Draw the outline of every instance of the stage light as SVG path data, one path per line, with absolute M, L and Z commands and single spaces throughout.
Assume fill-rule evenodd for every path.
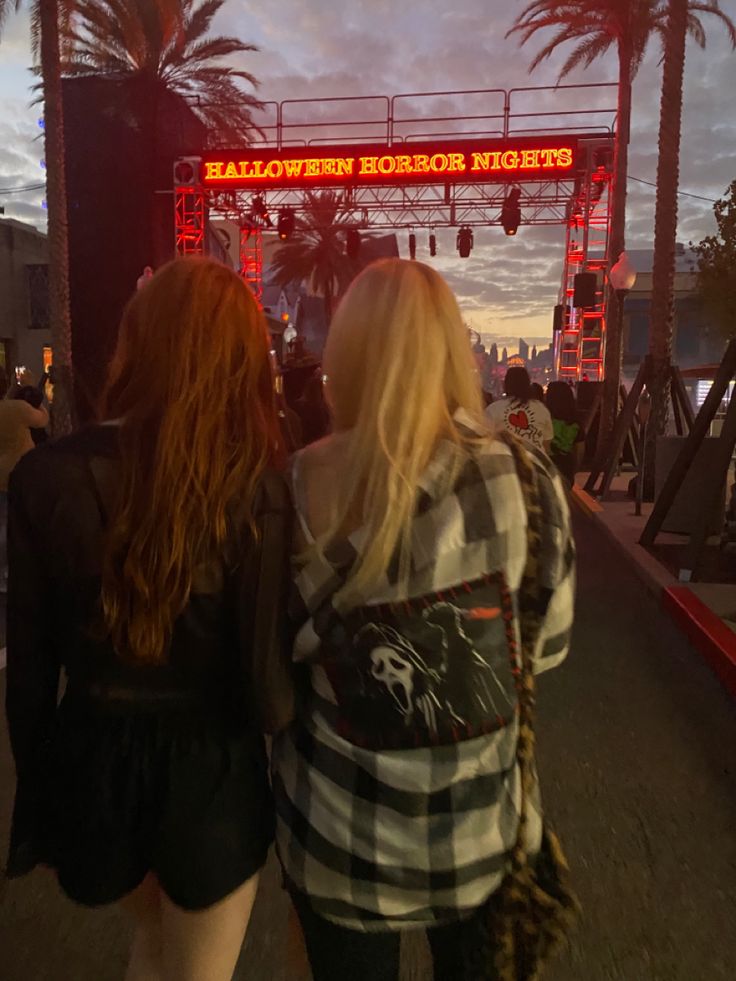
M 431 232 L 429 236 L 429 252 L 432 257 L 436 256 L 436 236 L 434 232 Z
M 513 236 L 517 234 L 518 228 L 521 221 L 521 210 L 520 206 L 521 188 L 512 188 L 509 192 L 503 204 L 501 215 L 501 223 L 507 236 Z
M 290 237 L 294 230 L 295 226 L 295 216 L 293 210 L 287 207 L 280 210 L 277 223 L 278 236 L 281 241 L 285 241 Z
M 360 252 L 361 244 L 361 239 L 360 232 L 355 228 L 351 228 L 347 230 L 346 237 L 346 253 L 349 258 L 356 260 Z
M 252 209 L 251 214 L 251 218 L 255 218 L 260 219 L 265 226 L 269 228 L 273 227 L 273 223 L 268 212 L 263 196 L 259 194 L 253 197 L 251 204 Z
M 409 255 L 411 260 L 414 260 L 416 257 L 416 235 L 412 231 L 409 235 Z
M 459 230 L 457 234 L 456 246 L 461 258 L 468 258 L 472 250 L 474 242 L 473 233 L 470 226 L 462 226 Z

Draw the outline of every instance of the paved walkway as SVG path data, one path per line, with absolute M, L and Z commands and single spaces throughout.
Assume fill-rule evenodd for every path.
M 736 776 L 734 772 L 736 708 L 664 617 L 599 531 L 584 521 L 579 522 L 580 598 L 574 650 L 566 665 L 540 682 L 540 767 L 548 813 L 563 836 L 586 914 L 570 950 L 550 974 L 550 981 L 733 981 L 736 961 Z M 125 922 L 117 911 L 81 912 L 60 897 L 49 875 L 40 871 L 20 882 L 0 882 L 0 975 L 3 981 L 118 981 L 122 977 L 127 938 Z M 237 974 L 238 981 L 297 981 L 297 974 L 284 965 L 287 911 L 273 866 L 266 875 Z M 0 848 L 5 849 L 12 788 L 12 770 L 5 732 L 0 737 Z M 430 981 L 422 938 L 407 944 L 403 981 Z

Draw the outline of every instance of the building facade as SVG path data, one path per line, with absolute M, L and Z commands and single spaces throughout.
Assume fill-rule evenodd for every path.
M 10 380 L 15 369 L 25 367 L 31 372 L 35 380 L 39 379 L 50 358 L 51 344 L 48 304 L 48 247 L 46 235 L 29 225 L 12 219 L 0 218 L 0 364 Z
M 672 354 L 673 360 L 682 370 L 720 361 L 727 342 L 709 323 L 696 292 L 697 265 L 695 255 L 683 245 L 677 245 L 676 257 L 675 286 L 674 296 L 675 316 Z M 627 254 L 637 272 L 636 284 L 626 297 L 624 309 L 624 366 L 627 379 L 635 375 L 642 360 L 648 352 L 651 314 L 653 250 L 627 250 Z

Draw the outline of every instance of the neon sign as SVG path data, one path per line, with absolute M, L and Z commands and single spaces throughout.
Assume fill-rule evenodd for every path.
M 430 144 L 402 144 L 390 147 L 364 146 L 343 146 L 214 152 L 203 157 L 201 181 L 206 187 L 277 188 L 334 185 L 428 183 L 458 180 L 474 182 L 529 179 L 558 176 L 575 169 L 578 143 L 574 138 L 544 139 L 521 138 L 515 141 L 507 140 L 471 141 Z

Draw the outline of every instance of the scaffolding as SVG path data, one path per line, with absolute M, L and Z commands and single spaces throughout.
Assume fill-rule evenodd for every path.
M 263 258 L 262 227 L 253 225 L 249 222 L 245 222 L 240 226 L 239 253 L 240 265 L 239 272 L 242 278 L 252 291 L 261 307 L 263 303 Z
M 206 229 L 208 208 L 207 196 L 203 188 L 197 184 L 193 184 L 175 186 L 174 192 L 175 200 L 175 244 L 176 254 L 181 256 L 200 255 L 205 252 Z
M 566 242 L 559 302 L 562 312 L 559 334 L 555 338 L 555 362 L 557 376 L 563 381 L 602 381 L 606 338 L 606 297 L 611 209 L 611 156 L 605 147 L 590 147 L 584 180 L 578 182 L 569 203 L 566 225 Z M 585 307 L 574 305 L 576 278 L 585 273 L 595 275 L 594 304 Z
M 592 85 L 426 93 L 266 103 L 264 111 L 274 117 L 260 122 L 264 139 L 241 152 L 245 155 L 260 152 L 284 156 L 304 146 L 314 156 L 331 148 L 336 153 L 354 151 L 358 143 L 389 152 L 411 153 L 427 149 L 430 143 L 448 140 L 543 140 L 572 138 L 577 148 L 577 165 L 569 172 L 546 175 L 522 172 L 479 178 L 463 174 L 390 184 L 363 184 L 348 180 L 337 189 L 342 194 L 341 223 L 357 229 L 409 229 L 500 225 L 503 204 L 512 185 L 521 188 L 522 226 L 565 226 L 566 238 L 560 301 L 563 316 L 554 338 L 556 373 L 566 380 L 602 380 L 606 329 L 605 306 L 615 114 L 615 85 Z M 255 194 L 264 213 L 275 214 L 290 207 L 298 221 L 305 213 L 305 186 L 271 187 L 250 183 L 225 188 L 204 185 L 201 157 L 184 158 L 192 168 L 191 185 L 175 185 L 176 249 L 182 255 L 206 251 L 208 214 L 236 221 L 240 229 L 240 273 L 260 301 L 263 293 L 263 230 L 261 216 L 253 207 Z M 586 309 L 574 306 L 575 277 L 583 271 L 597 276 L 595 303 Z M 335 189 L 334 182 L 309 181 L 309 191 Z M 445 110 L 449 99 L 466 110 L 451 115 Z M 360 118 L 354 119 L 356 104 L 360 106 Z

